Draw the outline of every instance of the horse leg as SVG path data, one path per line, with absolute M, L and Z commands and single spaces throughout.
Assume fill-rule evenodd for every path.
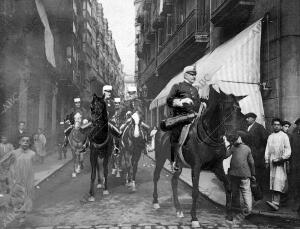
M 97 156 L 97 160 L 96 167 L 98 180 L 97 189 L 103 188 L 102 173 L 102 171 L 100 169 L 100 162 L 98 161 L 99 159 Z
M 77 176 L 76 171 L 76 163 L 77 165 L 76 160 L 77 160 L 76 153 L 73 149 L 72 151 L 72 156 L 73 164 L 73 168 L 72 177 L 75 178 Z
M 140 150 L 136 150 L 135 152 L 134 150 L 134 153 L 132 157 L 132 164 L 133 168 L 132 175 L 132 191 L 136 191 L 135 182 L 136 175 L 138 167 L 138 163 L 140 159 L 141 155 L 142 152 Z
M 154 209 L 159 209 L 160 207 L 158 200 L 158 193 L 157 188 L 158 180 L 160 179 L 160 175 L 161 171 L 164 166 L 165 162 L 167 159 L 167 155 L 162 152 L 159 152 L 159 150 L 156 150 L 155 157 L 156 158 L 155 167 L 153 175 L 154 190 L 153 191 L 153 205 Z M 158 147 L 155 148 L 158 149 Z
M 90 151 L 90 155 L 91 171 L 91 179 L 90 188 L 89 195 L 90 193 L 89 201 L 93 202 L 94 200 L 95 202 L 94 191 L 94 184 L 96 177 L 96 171 L 97 167 L 99 167 L 98 163 L 97 152 L 96 153 L 94 149 L 91 149 Z
M 103 193 L 104 195 L 108 195 L 109 194 L 108 187 L 108 172 L 109 156 L 107 155 L 106 154 L 103 160 L 102 159 L 103 164 L 104 180 L 104 189 Z
M 178 218 L 182 218 L 184 217 L 183 213 L 178 197 L 178 183 L 179 177 L 182 172 L 182 168 L 181 168 L 173 174 L 171 181 L 172 186 L 173 196 L 174 205 L 176 210 L 176 214 Z
M 192 223 L 192 227 L 200 227 L 200 225 L 196 215 L 197 205 L 197 201 L 199 194 L 199 188 L 198 190 L 199 184 L 199 180 L 201 168 L 201 165 L 197 163 L 192 167 L 192 182 L 193 186 L 192 195 L 192 199 L 193 199 L 191 211 Z
M 125 150 L 124 155 L 125 159 L 126 175 L 126 185 L 130 186 L 129 185 L 131 181 L 131 177 L 130 175 L 131 169 L 131 156 L 129 151 L 127 150 Z
M 226 219 L 231 221 L 233 220 L 232 205 L 232 192 L 230 182 L 224 171 L 222 162 L 220 163 L 218 163 L 212 170 L 220 181 L 222 181 L 226 192 Z

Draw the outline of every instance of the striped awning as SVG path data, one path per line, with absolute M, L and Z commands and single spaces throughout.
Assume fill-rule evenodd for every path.
M 257 114 L 257 122 L 264 124 L 264 112 L 262 100 L 259 83 L 260 83 L 260 57 L 261 35 L 261 20 L 259 20 L 225 43 L 221 45 L 212 52 L 206 55 L 195 63 L 197 71 L 197 78 L 195 83 L 199 89 L 199 93 L 201 97 L 207 97 L 209 85 L 212 85 L 217 91 L 221 90 L 227 94 L 233 94 L 237 96 L 248 95 L 244 99 L 240 101 L 240 106 L 243 113 L 253 112 Z M 183 73 L 181 72 L 170 81 L 167 85 L 150 104 L 150 109 L 166 104 L 166 98 L 172 86 L 176 83 L 183 81 Z

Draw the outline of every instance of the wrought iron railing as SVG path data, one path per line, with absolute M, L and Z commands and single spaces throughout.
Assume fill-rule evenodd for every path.
M 200 33 L 208 33 L 209 31 L 209 25 L 208 20 L 206 16 L 203 12 L 201 13 L 200 9 L 194 9 L 168 40 L 162 45 L 158 54 L 157 61 L 157 65 L 159 66 L 163 64 L 185 41 L 196 34 Z

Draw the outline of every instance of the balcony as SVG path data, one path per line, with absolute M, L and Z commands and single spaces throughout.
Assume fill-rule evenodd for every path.
M 175 58 L 175 60 L 179 65 L 176 65 L 180 68 L 184 68 L 181 65 L 185 64 L 182 60 L 182 62 L 176 60 L 177 57 L 187 55 L 185 56 L 189 56 L 188 52 L 195 53 L 194 49 L 198 49 L 199 51 L 203 50 L 209 41 L 209 23 L 205 13 L 201 12 L 200 13 L 200 9 L 194 9 L 190 14 L 169 39 L 162 46 L 158 54 L 157 61 L 158 68 L 162 67 L 165 63 Z M 175 54 L 180 53 L 180 56 Z
M 232 26 L 245 22 L 249 17 L 253 8 L 254 8 L 255 4 L 255 0 L 212 0 L 211 3 L 212 10 L 211 19 L 212 23 L 216 26 L 221 27 Z

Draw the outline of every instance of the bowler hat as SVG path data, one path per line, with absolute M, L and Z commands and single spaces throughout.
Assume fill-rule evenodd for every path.
M 298 118 L 295 122 L 296 125 L 300 124 L 300 118 Z
M 251 117 L 255 119 L 257 118 L 257 115 L 255 113 L 249 112 L 251 113 L 247 113 L 245 116 L 245 118 L 247 118 Z
M 282 126 L 288 125 L 291 126 L 291 123 L 288 121 L 283 121 L 282 124 Z M 299 119 L 299 121 L 300 121 L 300 120 Z

